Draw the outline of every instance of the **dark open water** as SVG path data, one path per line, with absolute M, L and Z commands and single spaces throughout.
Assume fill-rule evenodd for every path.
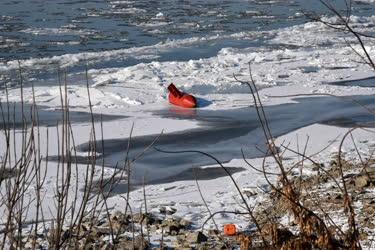
M 139 47 L 156 44 L 171 39 L 182 39 L 194 37 L 206 37 L 214 35 L 220 36 L 246 31 L 270 30 L 302 23 L 306 21 L 305 15 L 301 15 L 302 11 L 322 14 L 327 11 L 315 0 L 254 0 L 250 1 L 240 0 L 164 0 L 156 1 L 136 0 L 132 1 L 98 0 L 0 0 L 0 63 L 18 59 L 43 58 L 73 53 L 94 52 Z M 221 47 L 228 46 L 254 46 L 258 45 L 249 41 L 240 41 L 224 39 L 211 46 L 215 48 L 199 47 L 182 56 L 183 51 L 178 52 L 177 58 L 202 57 L 209 56 Z M 353 14 L 360 15 L 374 15 L 374 6 L 367 4 L 354 4 Z M 338 8 L 343 8 L 343 1 L 334 1 Z M 113 61 L 105 63 L 109 66 L 120 63 Z M 191 52 L 196 50 L 196 55 Z M 135 62 L 124 62 L 130 64 Z

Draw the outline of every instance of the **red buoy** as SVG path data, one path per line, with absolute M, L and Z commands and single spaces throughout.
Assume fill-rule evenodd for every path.
M 183 107 L 188 108 L 195 108 L 197 105 L 197 101 L 195 97 L 191 95 L 184 93 L 177 89 L 175 85 L 172 83 L 168 86 L 169 94 L 169 102 L 172 104 Z

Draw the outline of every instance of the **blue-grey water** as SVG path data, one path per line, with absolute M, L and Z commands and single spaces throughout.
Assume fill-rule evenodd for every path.
M 276 0 L 272 1 L 260 0 L 247 1 L 243 0 L 193 0 L 189 1 L 167 0 L 156 1 L 140 0 L 129 1 L 101 0 L 56 0 L 52 1 L 42 0 L 0 0 L 0 62 L 18 59 L 41 58 L 67 54 L 67 53 L 94 52 L 151 45 L 171 39 L 180 39 L 192 37 L 202 37 L 236 33 L 244 31 L 269 30 L 293 25 L 305 22 L 306 18 L 301 12 L 315 12 L 322 15 L 328 11 L 316 0 Z M 230 45 L 239 47 L 243 46 L 256 45 L 249 41 L 237 41 L 231 40 L 220 41 L 212 46 L 217 49 L 202 47 L 194 50 L 200 58 L 211 54 L 220 47 Z M 370 15 L 374 13 L 374 7 L 366 4 L 354 4 L 353 13 L 360 15 Z M 185 53 L 181 52 L 177 57 L 195 57 L 194 53 Z M 343 1 L 335 0 L 335 4 L 339 9 L 344 7 Z M 108 62 L 110 66 L 119 62 Z
M 144 46 L 158 43 L 167 39 L 178 39 L 196 36 L 231 33 L 243 31 L 275 28 L 302 22 L 303 17 L 287 18 L 304 8 L 317 9 L 313 1 L 271 1 L 240 1 L 236 0 L 224 1 L 211 0 L 179 1 L 168 0 L 160 1 L 109 1 L 102 0 L 92 1 L 57 0 L 53 1 L 39 0 L 1 0 L 0 5 L 1 24 L 0 29 L 0 55 L 1 61 L 39 57 L 47 57 L 69 53 L 76 53 L 86 51 L 97 51 Z
M 154 60 L 163 61 L 175 61 L 204 58 L 215 55 L 222 47 L 234 47 L 239 48 L 265 46 L 277 48 L 277 44 L 265 44 L 269 36 L 258 35 L 252 39 L 241 39 L 225 36 L 241 32 L 264 31 L 276 29 L 303 23 L 310 20 L 302 13 L 315 13 L 319 15 L 330 15 L 329 11 L 316 0 L 192 0 L 188 1 L 178 0 L 164 0 L 158 1 L 134 0 L 0 0 L 0 88 L 18 85 L 19 77 L 18 69 L 1 68 L 10 61 L 21 60 L 22 68 L 26 84 L 43 85 L 56 84 L 57 70 L 62 67 L 73 76 L 81 75 L 72 82 L 84 82 L 82 74 L 88 63 L 89 69 L 98 68 L 123 67 Z M 131 49 L 163 43 L 171 40 L 176 41 L 192 38 L 208 38 L 206 37 L 218 36 L 214 41 L 188 44 L 160 51 L 156 48 L 146 57 L 139 56 L 135 53 L 126 56 L 118 55 L 103 59 L 102 57 L 79 60 L 68 67 L 57 60 L 50 59 L 36 65 L 22 64 L 23 60 L 42 58 L 54 58 L 68 54 L 93 53 Z M 360 16 L 368 16 L 375 14 L 375 5 L 354 2 L 352 14 Z M 339 11 L 345 9 L 344 0 L 332 0 Z

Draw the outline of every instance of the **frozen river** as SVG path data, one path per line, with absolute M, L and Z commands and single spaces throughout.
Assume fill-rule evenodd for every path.
M 247 61 L 254 60 L 255 76 L 260 88 L 289 86 L 287 92 L 320 93 L 351 95 L 373 107 L 375 103 L 370 93 L 375 85 L 373 73 L 361 64 L 355 64 L 356 59 L 346 47 L 347 34 L 333 31 L 307 19 L 304 13 L 328 14 L 327 10 L 318 1 L 304 0 L 285 1 L 245 0 L 135 1 L 10 0 L 1 0 L 0 6 L 0 91 L 4 97 L 6 92 L 12 104 L 20 101 L 19 82 L 19 64 L 22 72 L 26 104 L 29 108 L 34 97 L 40 107 L 40 126 L 54 126 L 61 117 L 59 83 L 56 71 L 67 72 L 67 87 L 72 123 L 86 123 L 90 120 L 87 111 L 88 104 L 86 83 L 90 86 L 91 99 L 96 119 L 103 113 L 104 122 L 119 119 L 137 120 L 137 116 L 145 111 L 150 115 L 146 118 L 162 117 L 196 122 L 201 126 L 195 129 L 164 134 L 156 145 L 162 149 L 201 150 L 213 154 L 224 162 L 241 158 L 241 147 L 245 147 L 249 157 L 262 156 L 255 146 L 264 146 L 264 139 L 254 110 L 249 107 L 248 88 L 233 80 L 233 74 L 241 75 L 242 79 L 248 79 Z M 299 98 L 295 103 L 283 103 L 266 107 L 275 137 L 315 123 L 325 123 L 343 126 L 351 126 L 360 122 L 372 121 L 373 117 L 354 105 L 332 97 Z M 213 163 L 209 159 L 191 154 L 181 155 L 167 155 L 153 150 L 137 162 L 135 178 L 140 179 L 147 171 L 155 182 L 166 176 L 175 176 L 194 166 L 203 166 Z M 171 111 L 167 105 L 166 96 L 166 86 L 173 81 L 184 90 L 195 94 L 207 103 L 187 116 Z M 375 7 L 373 3 L 355 0 L 353 7 L 354 27 L 367 34 L 373 34 Z M 105 165 L 113 167 L 122 160 L 129 139 L 118 136 L 114 139 L 105 140 Z M 138 153 L 156 137 L 145 130 L 143 135 L 133 138 L 131 145 L 131 155 Z M 87 149 L 87 139 L 79 138 L 79 150 L 85 153 Z M 333 1 L 338 10 L 345 9 L 344 1 Z M 16 116 L 15 128 L 21 125 L 20 116 Z M 87 82 L 85 72 L 86 64 L 89 70 Z M 78 161 L 87 162 L 82 156 Z M 19 103 L 15 107 L 19 115 Z

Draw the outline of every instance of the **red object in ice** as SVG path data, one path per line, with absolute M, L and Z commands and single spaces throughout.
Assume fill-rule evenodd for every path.
M 183 107 L 188 108 L 194 108 L 197 106 L 197 102 L 195 97 L 191 95 L 184 93 L 177 89 L 173 83 L 172 83 L 168 86 L 169 94 L 169 102 L 172 104 Z

